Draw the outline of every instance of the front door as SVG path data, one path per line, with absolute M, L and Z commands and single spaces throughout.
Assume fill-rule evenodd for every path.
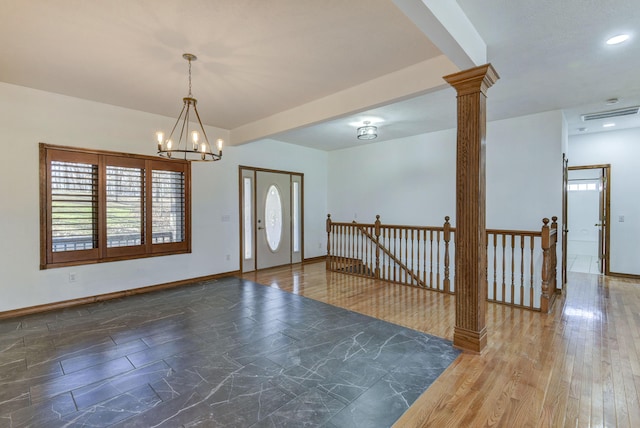
M 290 176 L 286 174 L 258 171 L 256 175 L 257 188 L 256 193 L 257 264 L 257 268 L 260 269 L 287 264 L 291 264 L 291 202 L 290 197 L 291 193 Z
M 301 262 L 303 257 L 303 175 L 299 173 L 269 170 L 240 166 L 240 196 L 241 218 L 240 242 L 241 246 L 241 268 L 243 272 Z

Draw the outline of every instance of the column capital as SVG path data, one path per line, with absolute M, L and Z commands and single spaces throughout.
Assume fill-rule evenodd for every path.
M 457 90 L 458 96 L 474 93 L 481 92 L 486 96 L 486 91 L 499 79 L 499 75 L 490 63 L 484 65 L 461 71 L 457 73 L 451 74 L 443 77 L 444 80 Z

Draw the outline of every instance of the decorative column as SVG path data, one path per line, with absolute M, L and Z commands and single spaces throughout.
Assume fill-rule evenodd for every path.
M 455 347 L 480 353 L 487 343 L 486 321 L 487 301 L 487 284 L 486 271 L 487 265 L 486 222 L 485 208 L 486 204 L 485 142 L 486 130 L 486 91 L 500 78 L 490 63 L 444 77 L 447 82 L 457 90 L 457 154 L 456 177 L 455 287 L 456 301 L 456 318 L 453 343 Z

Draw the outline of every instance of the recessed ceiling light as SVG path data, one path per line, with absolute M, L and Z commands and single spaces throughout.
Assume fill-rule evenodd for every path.
M 615 123 L 605 123 L 602 125 L 603 127 L 604 128 L 614 127 L 615 125 Z
M 584 127 L 581 127 L 577 129 L 579 132 L 583 132 L 587 131 L 588 128 Z
M 606 44 L 610 45 L 614 45 L 622 43 L 630 38 L 628 34 L 622 34 L 609 38 L 606 42 Z
M 613 105 L 618 103 L 619 101 L 619 99 L 617 98 L 609 98 L 611 99 L 607 99 L 605 102 L 606 105 Z

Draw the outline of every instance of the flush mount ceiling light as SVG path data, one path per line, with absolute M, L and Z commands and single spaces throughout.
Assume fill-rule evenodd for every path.
M 377 126 L 370 125 L 371 121 L 364 121 L 363 124 L 364 126 L 357 128 L 357 138 L 361 140 L 369 140 L 377 138 Z
M 165 140 L 165 132 L 156 132 L 158 148 L 158 155 L 165 157 L 182 159 L 190 161 L 216 161 L 221 160 L 223 140 L 218 138 L 217 143 L 217 152 L 213 151 L 203 126 L 196 106 L 198 101 L 193 97 L 191 90 L 191 62 L 198 59 L 194 54 L 184 53 L 183 58 L 189 62 L 189 89 L 188 96 L 183 98 L 183 106 L 179 116 L 168 137 Z M 177 136 L 174 142 L 174 132 Z M 189 122 L 194 118 L 194 123 Z
M 627 34 L 622 34 L 609 38 L 606 42 L 606 44 L 611 45 L 616 45 L 624 42 L 629 39 L 629 35 Z
M 604 128 L 614 127 L 615 125 L 615 123 L 609 122 L 610 123 L 605 123 L 601 126 Z

